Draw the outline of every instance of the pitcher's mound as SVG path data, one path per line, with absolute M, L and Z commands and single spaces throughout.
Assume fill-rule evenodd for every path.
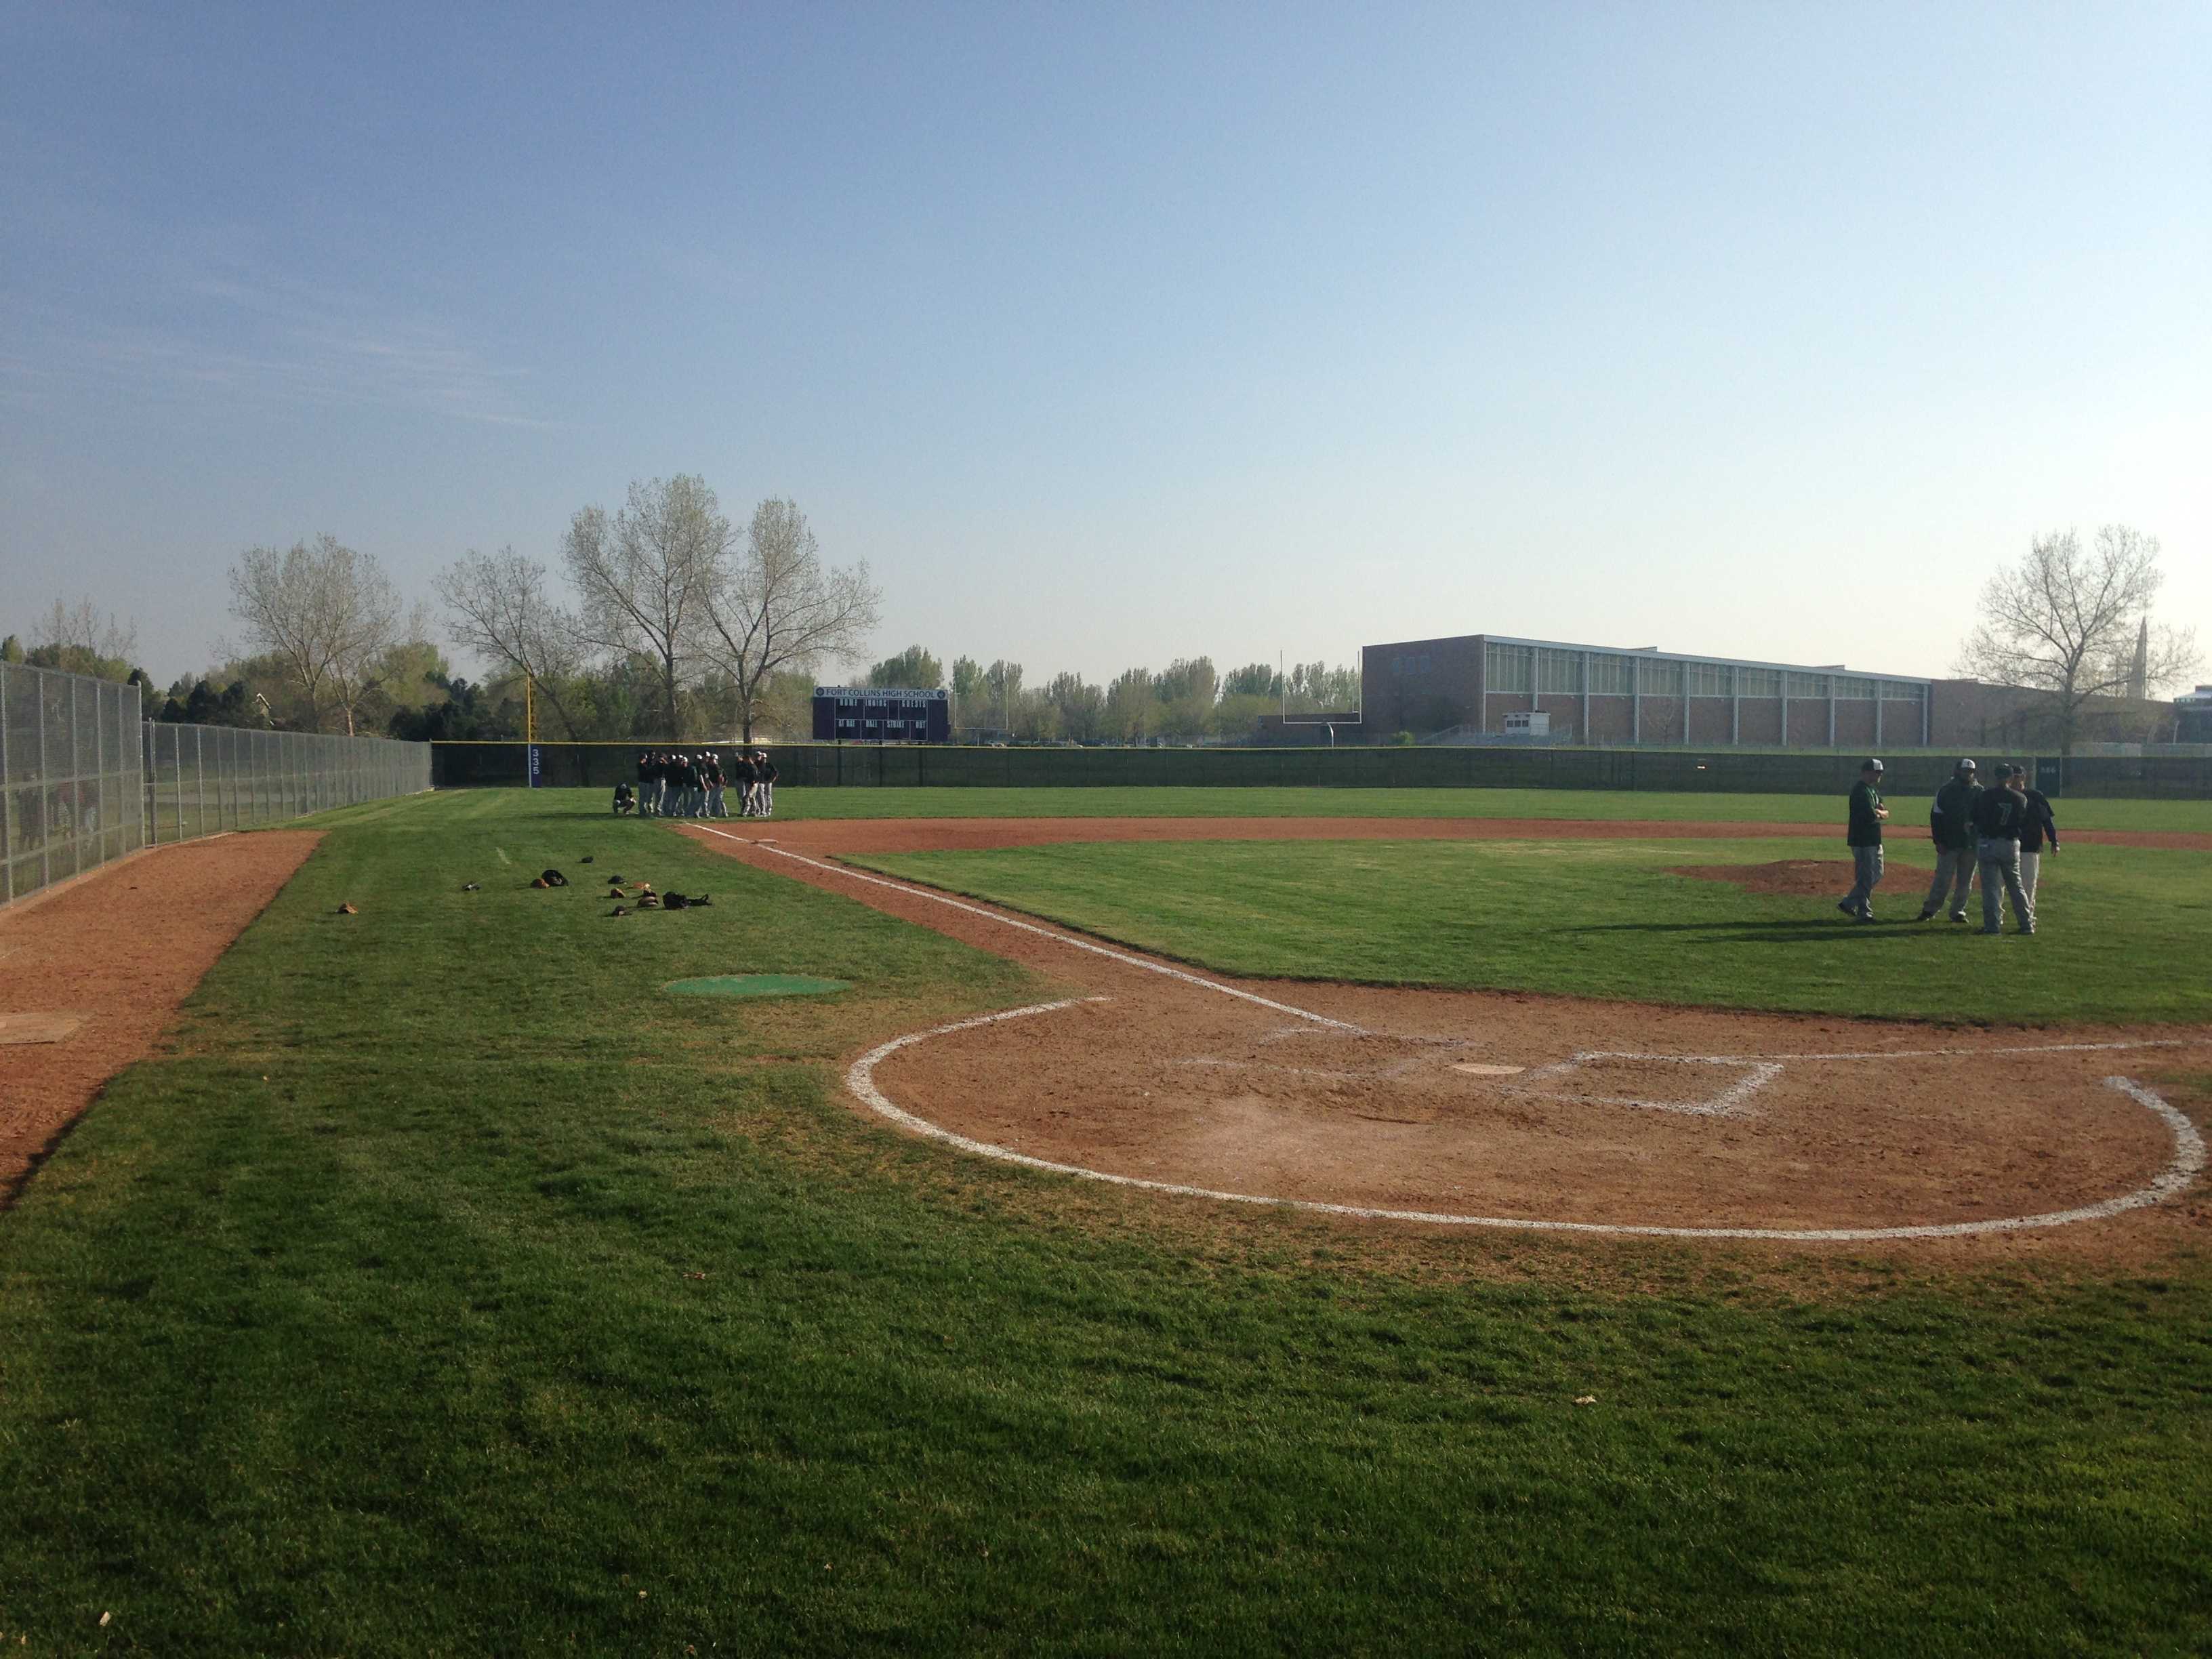
M 1671 866 L 1669 873 L 1705 880 L 1733 884 L 1747 892 L 1791 896 L 1837 896 L 1850 890 L 1856 876 L 1850 861 L 1834 860 L 1785 860 L 1760 864 Z M 1884 886 L 1931 879 L 1933 868 L 1911 866 L 1892 861 L 1885 868 Z

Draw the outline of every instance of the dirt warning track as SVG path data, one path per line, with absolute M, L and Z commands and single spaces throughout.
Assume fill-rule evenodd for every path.
M 1570 999 L 1226 980 L 997 908 L 827 862 L 778 825 L 772 839 L 690 825 L 685 834 L 749 863 L 829 889 L 1037 969 L 1066 990 L 1033 1008 L 896 1037 L 855 1060 L 848 1080 L 870 1110 L 976 1153 L 1164 1191 L 1449 1225 L 1850 1243 L 1928 1238 L 2030 1248 L 2065 1233 L 2102 1255 L 2154 1253 L 2212 1233 L 2199 1180 L 2206 1156 L 2198 1127 L 2143 1077 L 2212 1052 L 2206 1032 L 2166 1030 L 1957 1034 L 1913 1025 L 1587 1002 Z
M 227 835 L 148 852 L 0 914 L 0 1207 L 6 1206 L 36 1161 L 116 1073 L 149 1053 L 181 1003 L 220 956 L 287 883 L 320 840 L 319 831 L 273 830 Z M 5 1042 L 6 1026 L 19 1021 L 35 1040 Z

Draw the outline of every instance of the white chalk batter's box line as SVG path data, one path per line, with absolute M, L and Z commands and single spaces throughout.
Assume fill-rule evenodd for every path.
M 2130 1042 L 1842 1054 L 1777 1054 L 1770 1056 L 1692 1055 L 1633 1051 L 1583 1050 L 1557 1061 L 1526 1068 L 1499 1066 L 1490 1086 L 1498 1092 L 1582 1104 L 1605 1105 L 1688 1115 L 1741 1117 L 1757 1115 L 1751 1100 L 1792 1064 L 1851 1063 L 1874 1059 L 1974 1059 L 1993 1054 L 2092 1052 L 2191 1046 L 2186 1039 L 2150 1040 Z M 1607 1060 L 1660 1065 L 1736 1067 L 1744 1073 L 1711 1097 L 1692 1101 L 1665 1100 L 1547 1089 L 1530 1085 L 1565 1080 L 1593 1063 Z M 1343 1068 L 1291 1066 L 1215 1056 L 1196 1056 L 1173 1063 L 1194 1068 L 1264 1071 L 1274 1075 L 1340 1081 L 1384 1082 L 1434 1068 L 1468 1069 L 1449 1059 L 1419 1055 L 1367 1067 Z M 1470 1041 L 1429 1036 L 1404 1040 L 1445 1046 L 1462 1053 L 1476 1046 Z M 1293 1028 L 1262 1036 L 1261 1042 L 1312 1034 Z
M 1568 1097 L 1577 1101 L 1692 1115 L 1735 1116 L 1751 1115 L 1749 1099 L 1784 1069 L 1780 1062 L 1709 1056 L 1666 1055 L 1608 1051 L 1581 1051 L 1559 1062 L 1530 1070 L 1515 1083 L 1498 1085 L 1502 1092 L 1528 1095 L 1549 1094 L 1527 1086 L 1537 1081 L 1566 1078 L 1592 1063 L 1607 1060 L 1734 1067 L 1744 1073 L 1713 1097 L 1700 1102 L 1674 1102 L 1591 1094 Z

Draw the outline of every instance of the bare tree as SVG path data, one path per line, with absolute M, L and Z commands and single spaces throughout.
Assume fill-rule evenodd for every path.
M 342 717 L 345 732 L 354 733 L 358 708 L 374 681 L 376 663 L 402 635 L 399 596 L 373 555 L 362 554 L 325 534 L 281 553 L 269 547 L 252 547 L 229 571 L 234 613 L 245 626 L 250 643 L 281 659 L 319 729 L 331 714 Z
M 1996 573 L 1984 587 L 1980 603 L 1981 620 L 1960 650 L 1959 672 L 1999 684 L 2039 693 L 2055 717 L 2061 754 L 2071 754 L 2085 704 L 2090 698 L 2154 691 L 2187 674 L 2197 659 L 2193 631 L 2148 625 L 2147 616 L 2164 576 L 2157 568 L 2160 543 L 2122 524 L 2100 529 L 2093 550 L 2085 552 L 2075 531 L 2036 537 L 2021 565 Z
M 447 610 L 453 640 L 489 661 L 498 662 L 530 679 L 551 706 L 571 741 L 585 736 L 570 692 L 575 680 L 585 671 L 587 651 L 576 618 L 554 603 L 547 591 L 547 568 L 521 556 L 510 546 L 489 557 L 471 550 L 438 578 L 436 586 Z
M 680 737 L 679 694 L 690 658 L 708 620 L 705 611 L 732 550 L 732 526 L 720 514 L 715 493 L 698 476 L 679 475 L 671 479 L 631 483 L 626 506 L 611 519 L 600 507 L 586 507 L 575 514 L 564 540 L 565 562 L 583 603 L 579 630 L 587 642 L 619 653 L 641 650 L 656 661 L 667 736 Z
M 120 623 L 112 611 L 103 617 L 94 601 L 88 597 L 72 608 L 57 598 L 50 612 L 43 620 L 27 652 L 10 635 L 8 642 L 16 647 L 6 659 L 114 681 L 127 681 L 132 674 L 138 647 L 135 623 Z
M 881 591 L 872 583 L 866 562 L 844 569 L 826 567 L 804 514 L 787 498 L 763 500 L 752 514 L 742 554 L 718 562 L 716 579 L 705 591 L 700 608 L 699 649 L 736 684 L 744 740 L 750 742 L 773 678 L 780 672 L 811 671 L 823 659 L 858 660 L 879 617 Z

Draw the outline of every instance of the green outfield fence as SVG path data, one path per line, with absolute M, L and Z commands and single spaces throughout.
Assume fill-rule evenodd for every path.
M 1800 753 L 1510 747 L 1192 748 L 997 748 L 810 744 L 769 746 L 784 785 L 798 787 L 1067 787 L 1114 788 L 1154 787 L 1504 787 L 1763 793 L 1840 793 L 1853 780 L 1856 757 L 1838 752 Z M 2061 762 L 1989 751 L 1977 759 L 2028 762 L 2045 791 L 2086 798 L 2212 798 L 2212 759 L 2195 757 L 2085 757 Z M 540 785 L 607 788 L 635 776 L 635 760 L 644 747 L 717 748 L 727 757 L 734 743 L 656 741 L 650 744 L 539 744 Z M 514 743 L 433 743 L 432 775 L 438 788 L 523 786 L 527 781 L 527 744 Z M 1958 757 L 1947 753 L 1887 756 L 1886 790 L 1894 794 L 1933 793 Z
M 143 848 L 281 821 L 324 809 L 428 789 L 432 786 L 429 746 L 383 738 L 144 722 L 139 687 L 20 665 L 0 664 L 0 905 L 4 905 Z

